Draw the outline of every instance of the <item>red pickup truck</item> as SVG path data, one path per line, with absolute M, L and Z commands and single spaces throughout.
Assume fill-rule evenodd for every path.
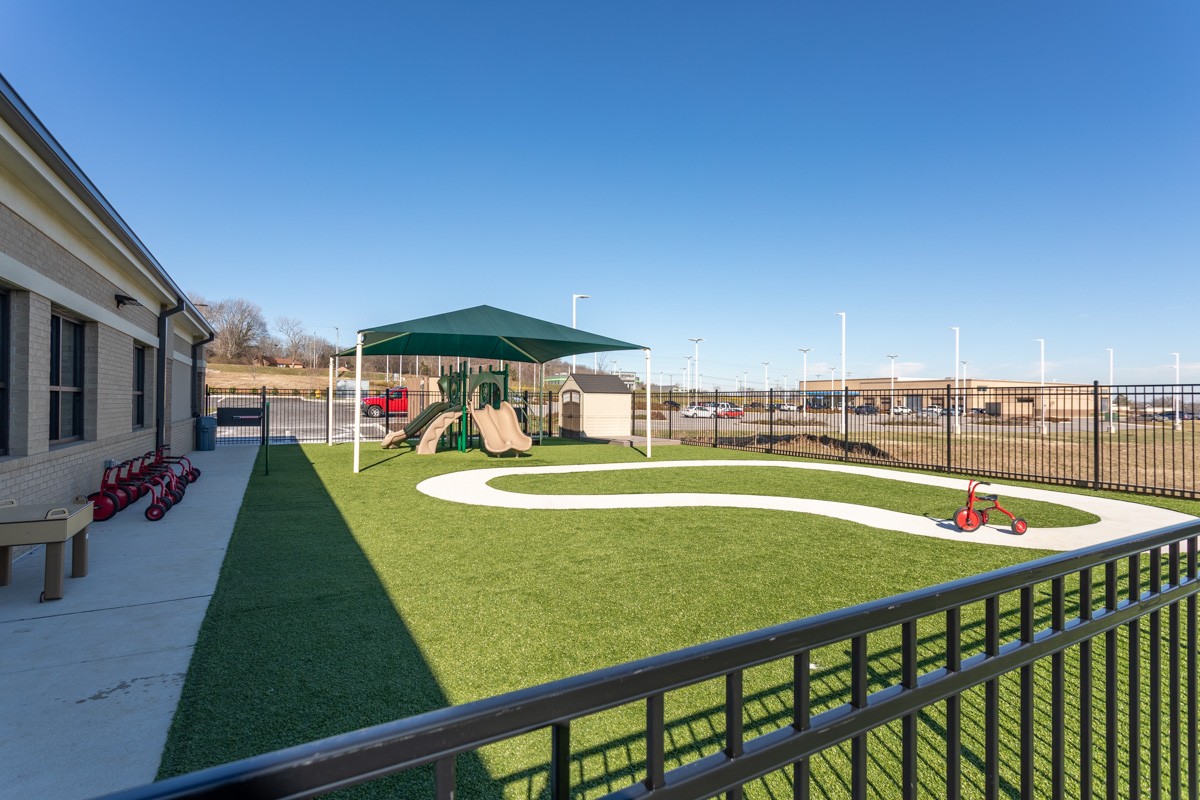
M 386 413 L 394 415 L 408 415 L 408 397 L 406 388 L 393 388 L 387 390 L 385 395 L 363 398 L 361 402 L 361 409 L 363 414 L 369 417 L 381 417 Z

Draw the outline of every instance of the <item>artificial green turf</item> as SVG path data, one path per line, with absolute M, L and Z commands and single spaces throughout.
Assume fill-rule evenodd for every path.
M 159 773 L 171 775 L 717 638 L 1003 567 L 1043 555 L 1040 551 L 985 546 L 881 531 L 825 517 L 771 511 L 703 508 L 585 511 L 531 511 L 484 508 L 434 500 L 414 490 L 420 479 L 451 471 L 486 467 L 641 461 L 638 451 L 610 446 L 546 444 L 519 461 L 489 459 L 478 452 L 419 457 L 405 451 L 364 450 L 362 474 L 352 475 L 348 447 L 272 447 L 270 477 L 255 469 L 198 643 Z M 637 704 L 582 721 L 572 728 L 576 793 L 590 797 L 638 779 L 642 711 Z M 459 759 L 461 797 L 539 796 L 545 786 L 545 733 L 498 744 Z M 668 696 L 671 765 L 720 747 L 719 688 L 707 684 Z M 749 731 L 769 727 L 786 708 L 787 677 L 773 664 L 747 675 Z M 817 707 L 839 703 L 845 653 L 833 648 L 814 654 Z M 429 787 L 427 771 L 347 791 L 350 796 L 417 796 Z M 660 446 L 655 460 L 764 458 L 761 454 Z M 894 670 L 892 643 L 879 639 L 880 683 Z M 832 782 L 840 767 L 833 753 L 823 774 Z M 964 639 L 982 635 L 968 618 Z M 758 482 L 768 470 L 745 468 Z
M 732 471 L 718 467 L 683 467 L 676 469 L 592 472 L 523 476 L 502 476 L 489 482 L 493 487 L 508 491 L 542 494 L 648 494 L 668 492 L 746 494 L 793 497 L 843 502 L 926 516 L 935 519 L 951 519 L 956 508 L 965 505 L 967 492 L 873 477 L 826 471 L 747 467 Z M 1095 515 L 1067 506 L 1027 499 L 1000 497 L 1001 505 L 1017 516 L 1026 519 L 1031 527 L 1048 528 L 1087 525 L 1100 520 Z M 1004 524 L 1008 518 L 995 511 L 991 522 Z M 976 508 L 988 508 L 989 503 L 977 501 Z

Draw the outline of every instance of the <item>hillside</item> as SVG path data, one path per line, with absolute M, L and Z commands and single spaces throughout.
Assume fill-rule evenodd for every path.
M 328 387 L 329 377 L 328 369 L 299 369 L 242 365 L 208 363 L 206 377 L 206 384 L 212 388 L 226 388 L 251 389 L 265 386 L 269 388 L 313 390 Z M 363 374 L 364 380 L 380 381 L 385 377 L 381 374 Z

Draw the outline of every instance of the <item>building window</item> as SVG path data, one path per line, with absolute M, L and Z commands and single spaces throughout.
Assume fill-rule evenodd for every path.
M 8 449 L 9 425 L 9 358 L 10 324 L 9 298 L 7 293 L 0 291 L 0 455 L 7 455 Z
M 144 427 L 145 421 L 145 379 L 146 351 L 144 347 L 135 346 L 133 350 L 132 423 L 135 429 Z
M 50 411 L 49 439 L 51 444 L 80 439 L 83 433 L 83 393 L 84 337 L 82 324 L 54 314 L 51 318 Z

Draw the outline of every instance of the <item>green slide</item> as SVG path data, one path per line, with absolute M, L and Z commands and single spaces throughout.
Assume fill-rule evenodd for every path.
M 387 434 L 383 440 L 382 447 L 387 448 L 396 447 L 406 439 L 418 437 L 424 429 L 433 420 L 443 413 L 452 409 L 449 402 L 442 401 L 431 404 L 415 417 L 407 422 L 400 430 Z

